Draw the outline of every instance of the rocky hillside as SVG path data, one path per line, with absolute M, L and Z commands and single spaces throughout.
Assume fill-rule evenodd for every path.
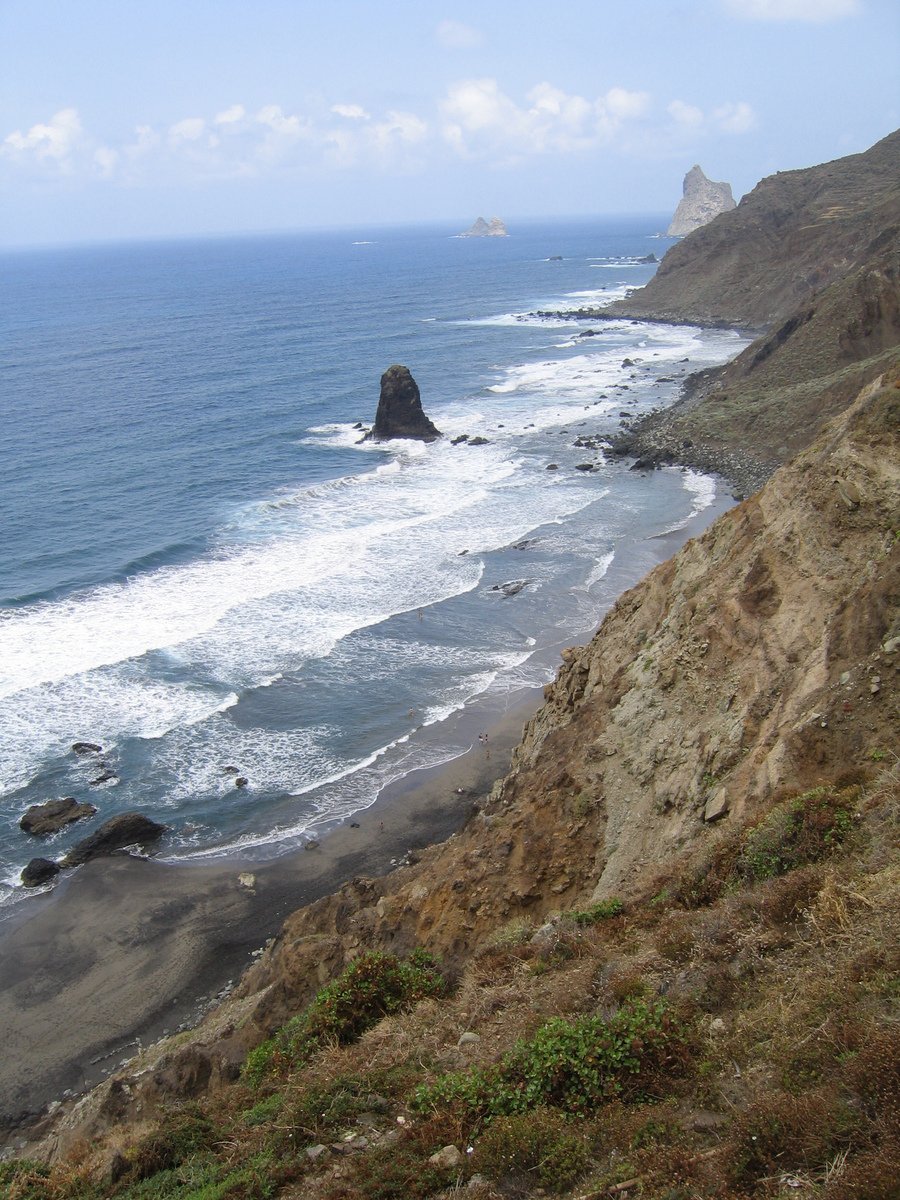
M 900 376 L 871 384 L 793 463 L 619 600 L 588 646 L 571 648 L 517 752 L 512 770 L 456 836 L 382 879 L 360 879 L 292 916 L 232 997 L 193 1034 L 161 1043 L 53 1122 L 36 1154 L 58 1165 L 9 1167 L 10 1197 L 131 1196 L 433 1197 L 475 1175 L 472 1196 L 533 1195 L 548 1187 L 569 1195 L 667 1195 L 671 1181 L 684 1180 L 696 1196 L 776 1196 L 764 1181 L 799 1172 L 813 1195 L 850 1200 L 854 1175 L 883 1181 L 866 1195 L 888 1197 L 900 1151 L 879 1114 L 900 1101 L 889 1045 L 900 895 L 896 853 L 900 555 L 896 526 L 900 488 Z M 439 957 L 447 983 L 422 956 L 401 962 L 417 946 Z M 594 1066 L 578 1057 L 589 1033 Z M 192 1178 L 221 1190 L 185 1190 Z

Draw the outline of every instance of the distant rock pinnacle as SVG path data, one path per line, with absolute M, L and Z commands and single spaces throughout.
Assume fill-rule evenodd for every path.
M 685 177 L 683 185 L 683 197 L 678 205 L 672 221 L 667 231 L 668 236 L 683 236 L 708 223 L 721 213 L 736 208 L 730 184 L 726 182 L 715 182 L 708 179 L 699 165 L 694 165 Z

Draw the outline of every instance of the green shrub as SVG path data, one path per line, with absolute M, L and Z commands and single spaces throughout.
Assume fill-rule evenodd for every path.
M 473 1166 L 476 1170 L 499 1182 L 510 1177 L 514 1180 L 524 1175 L 551 1191 L 567 1190 L 587 1169 L 590 1159 L 589 1147 L 584 1137 L 575 1132 L 571 1123 L 558 1110 L 542 1107 L 529 1113 L 500 1117 L 490 1123 L 475 1147 Z
M 670 1066 L 685 1042 L 664 1002 L 633 999 L 623 1004 L 609 1020 L 593 1014 L 570 1021 L 556 1017 L 542 1026 L 530 1040 L 519 1041 L 495 1067 L 446 1074 L 430 1085 L 422 1085 L 413 1093 L 412 1106 L 420 1112 L 447 1106 L 477 1125 L 496 1116 L 527 1112 L 545 1104 L 575 1113 L 588 1112 L 596 1106 L 617 1096 L 628 1098 L 639 1095 L 652 1077 Z
M 837 849 L 847 838 L 853 827 L 853 814 L 860 797 L 859 787 L 852 787 L 838 792 L 826 787 L 819 787 L 775 806 L 762 822 L 749 832 L 735 864 L 735 873 L 746 883 L 774 877 L 800 866 L 815 862 Z
M 281 1073 L 288 1067 L 302 1061 L 318 1048 L 331 1041 L 344 1044 L 355 1040 L 385 1016 L 399 1011 L 427 997 L 436 997 L 446 994 L 447 984 L 434 959 L 424 951 L 416 950 L 404 961 L 393 955 L 377 952 L 365 953 L 350 963 L 340 976 L 320 990 L 306 1010 L 290 1021 L 272 1038 L 263 1043 L 248 1055 L 243 1074 L 248 1083 L 258 1084 L 267 1076 Z
M 622 901 L 616 898 L 611 898 L 594 904 L 584 910 L 573 910 L 564 914 L 568 919 L 579 925 L 588 925 L 620 915 L 625 910 Z
M 273 1093 L 242 1113 L 242 1117 L 245 1124 L 250 1127 L 268 1124 L 278 1115 L 284 1103 L 284 1099 L 281 1093 Z

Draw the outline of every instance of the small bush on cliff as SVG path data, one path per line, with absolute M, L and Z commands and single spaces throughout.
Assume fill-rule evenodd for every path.
M 597 1105 L 618 1096 L 628 1098 L 639 1095 L 656 1075 L 672 1067 L 685 1053 L 685 1039 L 664 1001 L 628 1000 L 609 1020 L 593 1014 L 570 1021 L 556 1017 L 541 1027 L 531 1039 L 519 1041 L 495 1067 L 446 1074 L 430 1085 L 424 1085 L 415 1090 L 411 1107 L 421 1112 L 442 1108 L 454 1109 L 474 1126 L 497 1116 L 527 1112 L 546 1104 L 574 1113 L 589 1112 Z
M 749 882 L 775 877 L 799 866 L 818 861 L 839 847 L 847 838 L 853 827 L 853 814 L 860 797 L 860 788 L 852 787 L 838 792 L 826 787 L 819 787 L 778 805 L 747 836 L 736 864 L 736 874 L 743 880 Z
M 536 1182 L 551 1192 L 567 1190 L 584 1173 L 590 1162 L 590 1144 L 558 1110 L 542 1107 L 530 1113 L 496 1118 L 478 1140 L 472 1163 L 476 1170 L 505 1185 L 521 1180 L 525 1185 Z
M 306 1010 L 287 1023 L 276 1035 L 250 1053 L 245 1063 L 244 1078 L 252 1084 L 257 1084 L 269 1074 L 279 1074 L 329 1041 L 345 1044 L 353 1041 L 383 1017 L 409 1006 L 426 997 L 438 997 L 447 993 L 447 983 L 432 956 L 421 950 L 413 952 L 405 962 L 393 955 L 377 952 L 366 953 L 352 962 L 339 977 L 321 989 Z
M 594 924 L 620 915 L 624 910 L 623 902 L 616 897 L 594 904 L 583 910 L 571 910 L 564 915 L 576 924 L 584 926 Z
M 690 909 L 708 906 L 727 894 L 753 883 L 780 876 L 796 868 L 821 861 L 842 847 L 851 835 L 862 793 L 859 783 L 846 786 L 822 786 L 778 802 L 758 824 L 719 843 L 709 857 L 684 874 L 668 889 L 665 897 Z

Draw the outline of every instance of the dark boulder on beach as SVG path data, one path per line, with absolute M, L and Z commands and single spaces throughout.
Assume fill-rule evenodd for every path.
M 95 806 L 88 803 L 78 803 L 73 797 L 68 797 L 30 806 L 19 821 L 19 826 L 24 832 L 37 836 L 49 835 L 69 824 L 95 814 L 97 810 Z
M 386 440 L 398 438 L 414 439 L 430 442 L 443 436 L 423 411 L 418 387 L 407 366 L 394 364 L 382 375 L 380 395 L 374 426 L 366 437 L 375 440 Z
M 51 860 L 39 857 L 31 860 L 21 872 L 20 877 L 22 885 L 26 887 L 36 887 L 48 882 L 60 873 L 60 867 Z
M 118 850 L 134 845 L 145 847 L 158 840 L 167 828 L 138 813 L 125 813 L 114 817 L 104 823 L 91 835 L 76 844 L 61 861 L 61 866 L 70 867 L 80 865 L 95 857 L 111 854 Z

